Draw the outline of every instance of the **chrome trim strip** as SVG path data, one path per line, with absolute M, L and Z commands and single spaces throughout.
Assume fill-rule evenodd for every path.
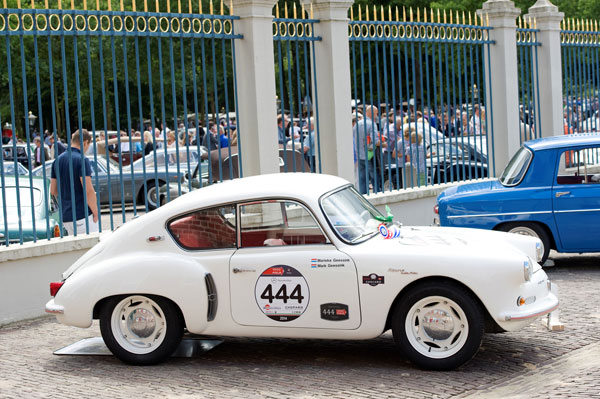
M 45 308 L 45 312 L 51 314 L 64 314 L 64 307 L 59 305 L 51 304 L 46 304 Z
M 531 212 L 524 212 L 502 213 L 480 214 L 466 215 L 462 215 L 448 216 L 448 219 L 463 218 L 483 217 L 498 216 L 507 216 L 520 215 L 543 214 L 552 214 L 552 211 L 535 211 Z
M 522 320 L 541 316 L 552 312 L 558 308 L 560 306 L 559 305 L 558 301 L 555 305 L 547 309 L 533 313 L 523 315 L 519 316 L 514 316 L 506 315 L 503 321 Z
M 600 209 L 576 209 L 572 210 L 565 210 L 555 211 L 555 213 L 571 213 L 590 212 L 600 212 Z

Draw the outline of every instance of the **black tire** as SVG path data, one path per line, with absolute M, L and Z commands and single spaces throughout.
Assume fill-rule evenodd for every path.
M 143 184 L 138 195 L 140 204 L 145 206 L 147 202 L 148 210 L 153 210 L 157 208 L 160 201 L 160 197 L 159 192 L 160 188 L 163 184 L 163 182 L 159 180 L 158 183 L 159 185 L 157 190 L 156 186 L 155 181 L 156 180 L 152 179 L 146 182 L 146 191 Z M 154 193 L 156 193 L 157 198 L 155 201 L 153 198 Z
M 549 255 L 551 244 L 550 239 L 547 233 L 543 227 L 536 223 L 530 222 L 520 222 L 516 223 L 511 223 L 500 226 L 500 230 L 506 232 L 526 235 L 531 236 L 538 238 L 542 241 L 543 251 L 542 259 L 539 263 L 543 265 L 547 259 Z
M 414 287 L 404 294 L 394 310 L 392 317 L 392 331 L 396 343 L 406 357 L 421 368 L 433 370 L 452 370 L 472 359 L 477 352 L 481 344 L 485 325 L 483 312 L 477 300 L 460 285 L 450 282 L 438 281 L 440 282 L 427 282 Z
M 161 297 L 149 295 L 133 295 L 113 297 L 107 300 L 100 311 L 100 328 L 103 339 L 106 345 L 117 358 L 126 363 L 137 365 L 150 365 L 160 363 L 172 355 L 181 342 L 183 331 L 183 322 L 178 308 L 173 302 Z

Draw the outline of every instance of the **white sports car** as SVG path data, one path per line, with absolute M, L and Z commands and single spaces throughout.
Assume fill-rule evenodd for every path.
M 391 329 L 398 346 L 411 361 L 427 369 L 453 369 L 473 358 L 485 332 L 515 331 L 559 307 L 547 276 L 536 261 L 541 256 L 539 239 L 493 231 L 432 227 L 400 227 L 373 207 L 346 181 L 334 176 L 286 173 L 237 179 L 194 191 L 109 233 L 64 273 L 62 282 L 51 283 L 52 298 L 45 307 L 63 324 L 85 328 L 99 318 L 102 336 L 109 349 L 122 361 L 134 364 L 153 364 L 164 360 L 176 350 L 185 331 L 202 335 L 340 339 L 372 339 Z

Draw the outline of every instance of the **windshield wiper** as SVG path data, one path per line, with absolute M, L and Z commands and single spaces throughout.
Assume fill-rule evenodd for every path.
M 364 233 L 360 235 L 351 241 L 353 243 L 361 239 L 362 238 L 378 233 L 378 230 L 374 231 L 372 231 L 370 232 Z

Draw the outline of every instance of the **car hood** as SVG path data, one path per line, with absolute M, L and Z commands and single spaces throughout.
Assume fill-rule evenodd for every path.
M 442 227 L 400 227 L 400 236 L 396 238 L 386 239 L 380 234 L 367 242 L 374 246 L 374 250 L 383 252 L 396 251 L 399 245 L 409 247 L 415 251 L 419 252 L 421 248 L 424 253 L 440 252 L 449 254 L 454 253 L 467 256 L 471 253 L 485 254 L 487 256 L 501 257 L 510 252 L 528 257 L 536 264 L 537 254 L 536 245 L 540 240 L 532 237 L 496 231 L 464 228 Z
M 481 193 L 504 188 L 498 179 L 492 179 L 494 180 L 479 182 L 463 184 L 451 187 L 443 191 L 438 197 L 438 201 L 455 196 L 471 195 L 475 195 Z

